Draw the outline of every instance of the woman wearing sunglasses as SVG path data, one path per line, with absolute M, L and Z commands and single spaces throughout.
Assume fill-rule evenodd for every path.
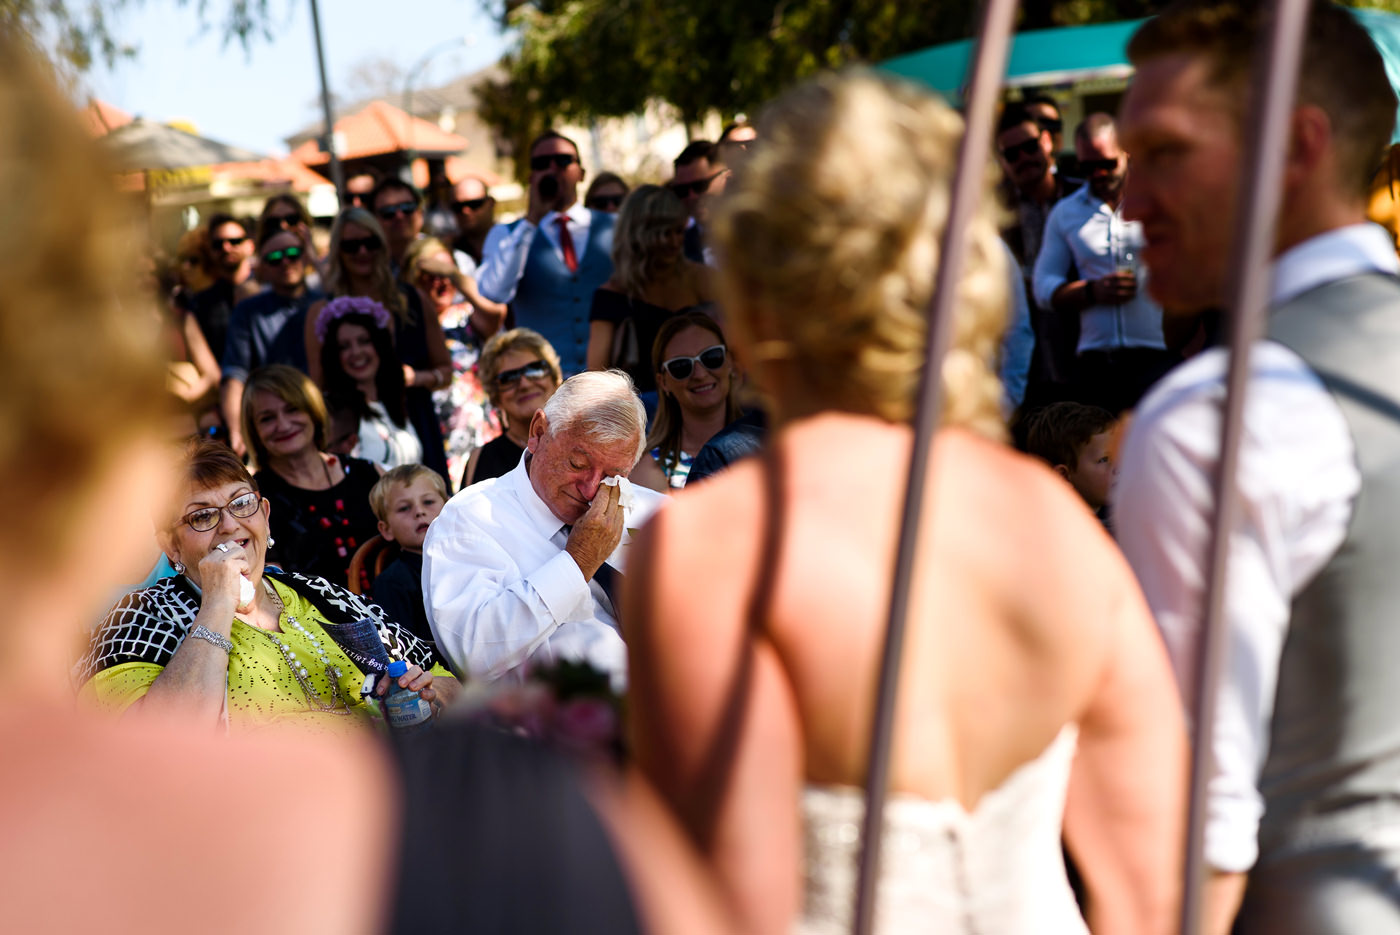
M 166 710 L 243 731 L 282 722 L 335 730 L 381 719 L 377 707 L 360 696 L 366 673 L 338 646 L 326 628 L 372 617 L 389 656 L 410 662 L 409 671 L 397 681 L 433 704 L 442 700 L 438 693 L 454 681 L 444 669 L 436 668 L 440 681 L 426 671 L 436 664 L 431 648 L 346 589 L 320 578 L 266 569 L 270 508 L 239 458 L 221 444 L 197 439 L 189 444 L 179 462 L 176 492 L 166 514 L 157 518 L 157 539 L 178 574 L 122 598 L 95 632 L 79 671 L 85 690 L 110 709 Z M 381 677 L 374 693 L 385 695 L 390 679 Z
M 599 173 L 592 181 L 585 196 L 585 206 L 591 209 L 617 215 L 631 188 L 624 179 L 615 173 L 605 171 Z
M 684 487 L 694 456 L 711 438 L 740 415 L 738 399 L 739 379 L 719 325 L 704 313 L 692 312 L 675 316 L 661 325 L 653 347 L 659 401 L 647 441 L 651 457 L 644 457 L 630 475 L 632 480 L 662 492 Z
M 402 279 L 415 288 L 427 313 L 438 316 L 452 360 L 453 378 L 447 386 L 433 391 L 433 403 L 447 451 L 447 462 L 453 490 L 460 487 L 464 470 L 472 452 L 501 433 L 499 424 L 478 375 L 478 361 L 483 343 L 500 329 L 508 307 L 481 297 L 475 279 L 460 272 L 449 249 L 435 237 L 421 237 L 410 244 L 404 255 Z
M 682 312 L 703 309 L 711 304 L 713 296 L 708 269 L 683 257 L 686 212 L 683 203 L 663 186 L 643 185 L 631 193 L 623 204 L 614 233 L 612 253 L 614 266 L 613 276 L 593 294 L 587 359 L 589 369 L 621 368 L 631 376 L 640 394 L 657 389 L 654 364 L 649 355 L 662 322 Z
M 373 214 L 362 208 L 347 208 L 338 215 L 332 227 L 326 284 L 328 295 L 371 298 L 390 312 L 395 347 L 409 401 L 415 412 L 432 410 L 431 390 L 450 385 L 452 377 L 451 359 L 440 323 L 435 315 L 426 314 L 416 289 L 396 281 L 389 264 L 384 228 Z M 309 374 L 323 390 L 327 389 L 322 370 L 321 338 L 315 326 L 323 306 L 319 302 L 309 310 L 304 328 Z M 414 421 L 424 446 L 421 462 L 449 478 L 441 431 L 434 419 L 431 426 Z
M 559 358 L 552 345 L 537 332 L 524 328 L 516 328 L 496 335 L 487 342 L 479 362 L 479 375 L 492 404 L 500 415 L 503 431 L 498 437 L 472 452 L 464 473 L 462 486 L 504 475 L 516 467 L 524 453 L 529 424 L 535 413 L 545 404 L 562 382 L 562 372 Z

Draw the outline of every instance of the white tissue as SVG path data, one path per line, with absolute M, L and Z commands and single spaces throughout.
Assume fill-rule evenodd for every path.
M 619 505 L 625 510 L 629 510 L 633 507 L 635 499 L 632 484 L 627 477 L 620 475 L 613 475 L 602 480 L 602 485 L 618 487 L 620 492 L 619 499 Z
M 239 606 L 244 607 L 251 605 L 256 593 L 254 586 L 246 576 L 240 575 Z

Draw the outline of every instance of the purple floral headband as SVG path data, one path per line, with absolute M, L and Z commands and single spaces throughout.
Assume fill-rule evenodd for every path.
M 356 314 L 371 318 L 378 327 L 392 332 L 392 321 L 388 312 L 382 304 L 369 297 L 347 297 L 334 298 L 325 304 L 317 317 L 314 328 L 318 340 L 324 344 L 332 323 L 336 319 L 347 315 Z

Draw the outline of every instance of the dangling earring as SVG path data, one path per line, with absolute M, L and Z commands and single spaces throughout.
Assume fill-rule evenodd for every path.
M 181 562 L 179 560 L 172 562 L 172 568 L 176 574 L 184 574 L 186 570 L 186 566 Z
M 275 540 L 270 534 L 267 540 L 267 547 L 272 548 L 275 544 Z

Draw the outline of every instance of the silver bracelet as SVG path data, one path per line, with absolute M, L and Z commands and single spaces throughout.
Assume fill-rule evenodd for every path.
M 227 653 L 231 653 L 233 649 L 233 644 L 228 638 L 214 632 L 202 625 L 198 625 L 188 636 L 206 641 L 222 649 Z

